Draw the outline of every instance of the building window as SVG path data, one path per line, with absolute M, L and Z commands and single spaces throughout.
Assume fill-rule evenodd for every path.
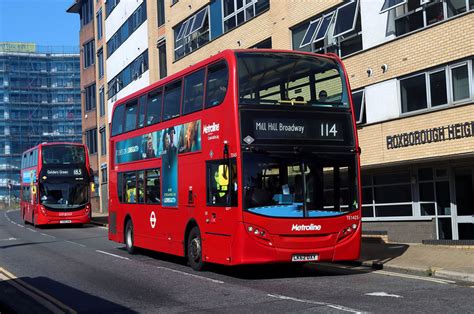
M 98 66 L 98 74 L 100 80 L 104 75 L 104 67 L 103 54 L 103 50 L 102 48 L 97 52 Z
M 101 39 L 103 35 L 102 18 L 102 9 L 99 9 L 99 10 L 96 15 L 97 27 L 97 39 L 99 40 Z
M 116 76 L 108 82 L 108 100 L 115 95 L 134 80 L 138 79 L 144 72 L 148 70 L 148 49 L 144 53 L 139 56 L 126 67 Z
M 157 17 L 158 27 L 159 27 L 165 24 L 165 3 L 164 5 L 165 0 L 157 0 L 157 12 L 158 10 Z
M 269 0 L 248 0 L 244 1 L 240 0 L 223 0 L 223 4 L 224 10 L 223 18 L 224 32 L 227 32 L 252 18 L 260 14 L 269 8 Z
M 470 73 L 469 69 L 472 65 L 472 60 L 468 60 L 463 62 L 438 68 L 431 71 L 413 75 L 409 77 L 400 79 L 400 89 L 402 113 L 405 113 L 459 103 L 463 103 L 470 100 L 472 91 L 473 81 L 473 73 Z
M 159 65 L 159 78 L 161 79 L 167 76 L 167 62 L 166 45 L 166 41 L 162 41 L 158 43 L 158 47 Z
M 173 28 L 175 45 L 175 60 L 179 59 L 197 49 L 210 40 L 209 21 L 208 7 L 206 7 L 175 27 Z
M 387 173 L 368 175 L 363 176 L 362 181 L 362 213 L 363 217 L 390 217 L 413 216 L 412 195 L 410 176 L 410 172 L 402 172 L 398 173 Z
M 113 10 L 120 2 L 120 0 L 107 0 L 106 2 L 105 0 L 106 12 L 106 19 L 109 15 Z
M 362 124 L 366 123 L 366 119 L 365 100 L 365 94 L 364 90 L 358 90 L 360 91 L 356 91 L 352 92 L 352 98 L 354 109 L 354 113 L 357 125 L 358 124 Z
M 99 90 L 99 95 L 100 113 L 100 117 L 104 116 L 105 114 L 105 98 L 103 85 Z
M 92 110 L 96 108 L 96 84 L 93 84 L 85 88 L 85 110 L 86 112 Z
M 83 56 L 84 68 L 88 68 L 90 66 L 94 64 L 94 60 L 95 60 L 94 56 L 95 50 L 94 40 L 92 40 L 83 45 Z
M 108 169 L 109 168 L 105 167 L 101 169 L 101 173 L 102 179 L 101 183 L 104 184 L 106 184 L 108 181 Z
M 96 128 L 92 128 L 94 129 L 86 130 L 85 132 L 86 144 L 89 150 L 89 153 L 92 154 L 96 154 L 97 152 L 97 132 Z
M 102 127 L 100 130 L 101 149 L 101 156 L 103 156 L 107 154 L 107 144 L 106 131 L 105 127 Z
M 292 30 L 293 50 L 310 51 L 320 53 L 325 53 L 332 52 L 337 54 L 342 57 L 349 55 L 358 51 L 362 50 L 362 38 L 361 21 L 359 9 L 359 1 L 352 1 L 342 5 L 335 9 L 324 14 L 316 16 L 311 20 L 293 28 Z
M 395 34 L 398 36 L 423 28 L 448 18 L 454 17 L 467 11 L 473 9 L 471 4 L 466 0 L 439 0 L 431 1 L 409 0 L 385 0 L 380 13 L 383 13 L 392 10 L 394 11 L 393 17 L 389 14 L 389 24 L 394 25 L 395 29 Z
M 91 0 L 86 0 L 82 2 L 81 10 L 80 14 L 81 28 L 91 22 L 93 17 L 93 1 Z
M 147 19 L 146 10 L 146 1 L 143 2 L 111 37 L 107 42 L 107 58 L 111 56 L 143 23 Z
M 272 47 L 272 41 L 271 37 L 262 41 L 251 47 L 249 48 L 262 49 L 271 49 Z

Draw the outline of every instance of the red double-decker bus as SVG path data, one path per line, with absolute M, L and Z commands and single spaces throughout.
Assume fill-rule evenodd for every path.
M 291 262 L 353 260 L 359 258 L 361 227 L 359 151 L 350 89 L 344 68 L 338 56 L 286 51 L 254 50 L 227 50 L 173 75 L 118 101 L 114 104 L 110 145 L 109 239 L 124 243 L 129 253 L 138 247 L 186 257 L 192 269 L 199 270 L 208 262 L 226 265 Z
M 24 222 L 28 222 L 36 226 L 48 224 L 82 224 L 89 223 L 91 214 L 90 195 L 93 188 L 93 174 L 91 170 L 86 145 L 75 143 L 55 142 L 57 143 L 43 143 L 27 150 L 22 154 L 21 169 L 21 183 L 20 200 L 21 215 Z

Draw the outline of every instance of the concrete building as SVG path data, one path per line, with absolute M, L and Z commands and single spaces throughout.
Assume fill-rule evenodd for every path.
M 109 0 L 117 11 L 109 14 L 105 22 L 107 44 L 111 41 L 114 51 L 107 59 L 108 107 L 109 120 L 112 102 L 138 88 L 187 67 L 224 49 L 248 48 L 259 47 L 337 53 L 345 63 L 353 92 L 362 153 L 363 217 L 365 232 L 387 232 L 390 240 L 409 242 L 420 242 L 424 240 L 474 240 L 474 136 L 474 80 L 473 76 L 474 42 L 474 0 L 358 0 L 352 1 L 330 0 L 279 1 L 273 0 L 185 0 L 127 1 Z M 146 5 L 147 19 L 131 33 L 129 18 L 141 5 Z M 117 44 L 111 39 L 128 24 L 127 40 Z M 125 66 L 141 57 L 148 50 L 147 60 L 126 70 Z M 118 75 L 123 72 L 129 76 L 125 80 Z
M 0 200 L 5 200 L 9 194 L 9 182 L 11 189 L 11 197 L 19 198 L 21 155 L 23 151 L 40 143 L 61 141 L 76 142 L 81 142 L 80 96 L 79 81 L 79 55 L 76 48 L 54 47 L 43 47 L 30 43 L 0 43 Z

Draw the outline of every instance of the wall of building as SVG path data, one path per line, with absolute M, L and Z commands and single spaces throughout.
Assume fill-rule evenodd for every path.
M 362 225 L 363 231 L 387 231 L 388 242 L 411 243 L 420 243 L 424 240 L 431 239 L 436 239 L 436 227 L 434 219 L 430 220 L 418 221 L 402 221 L 404 222 L 397 221 L 375 222 L 364 222 Z

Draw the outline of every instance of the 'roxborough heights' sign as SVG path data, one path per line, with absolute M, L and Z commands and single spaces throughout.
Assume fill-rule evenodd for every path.
M 386 136 L 387 149 L 393 149 L 438 142 L 443 142 L 443 141 L 460 139 L 474 136 L 474 121 L 469 122 L 465 122 L 427 129 Z

